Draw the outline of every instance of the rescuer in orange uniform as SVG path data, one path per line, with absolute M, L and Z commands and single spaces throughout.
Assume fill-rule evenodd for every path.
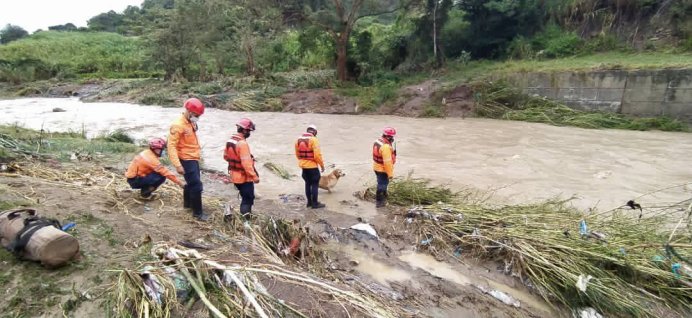
M 254 184 L 260 182 L 259 177 L 255 168 L 255 162 L 246 139 L 250 137 L 251 132 L 255 130 L 255 125 L 249 118 L 243 118 L 236 124 L 237 132 L 227 142 L 224 154 L 224 158 L 228 163 L 228 169 L 231 177 L 231 181 L 239 191 L 241 196 L 240 212 L 247 220 L 251 215 L 255 197 L 254 192 Z
M 320 170 L 324 173 L 324 164 L 317 137 L 317 130 L 315 125 L 310 125 L 307 129 L 306 133 L 302 134 L 297 140 L 295 144 L 295 154 L 299 162 L 299 167 L 302 168 L 302 177 L 305 182 L 305 190 L 307 202 L 307 206 L 316 209 L 325 207 L 326 206 L 318 201 L 318 192 L 320 177 Z
M 144 150 L 135 156 L 131 162 L 125 175 L 128 183 L 133 189 L 140 189 L 141 198 L 148 199 L 153 198 L 153 192 L 168 179 L 182 187 L 184 186 L 184 183 L 178 179 L 175 175 L 160 163 L 159 157 L 161 157 L 166 145 L 166 141 L 161 138 L 154 138 L 148 141 L 149 149 Z
M 203 186 L 201 180 L 199 161 L 201 157 L 201 149 L 196 132 L 199 128 L 197 123 L 201 115 L 203 115 L 205 108 L 202 102 L 196 98 L 189 98 L 184 103 L 184 114 L 172 123 L 168 140 L 168 147 L 169 159 L 179 174 L 183 175 L 187 183 L 183 190 L 184 198 L 183 204 L 185 208 L 191 208 L 194 217 L 201 221 L 208 221 L 208 215 L 203 212 L 202 197 Z
M 389 182 L 393 177 L 393 169 L 396 162 L 396 150 L 393 144 L 396 131 L 393 127 L 384 127 L 382 137 L 378 139 L 374 142 L 372 150 L 373 160 L 373 166 L 377 179 L 376 203 L 376 207 L 384 207 L 386 204 L 386 200 L 388 195 L 387 190 Z

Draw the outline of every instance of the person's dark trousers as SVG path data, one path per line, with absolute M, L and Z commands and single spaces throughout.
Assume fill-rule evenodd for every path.
M 149 197 L 154 190 L 155 190 L 165 182 L 166 178 L 160 174 L 155 172 L 154 172 L 142 177 L 136 177 L 127 179 L 127 181 L 133 189 L 140 189 L 141 195 L 144 197 Z
M 192 209 L 194 217 L 203 215 L 202 197 L 203 186 L 201 180 L 201 175 L 198 160 L 180 160 L 184 170 L 185 170 L 184 177 L 186 184 L 184 188 L 184 207 L 188 207 Z
M 240 211 L 241 215 L 248 216 L 252 211 L 252 207 L 254 203 L 255 196 L 254 191 L 254 182 L 245 182 L 247 183 L 234 184 L 237 189 L 239 190 L 241 198 Z
M 305 182 L 305 191 L 307 202 L 307 206 L 312 207 L 316 206 L 319 203 L 318 198 L 318 193 L 320 177 L 320 172 L 318 168 L 312 168 L 310 169 L 303 169 L 302 177 Z
M 386 205 L 387 191 L 389 182 L 389 178 L 387 174 L 383 172 L 379 172 L 375 172 L 377 179 L 376 204 L 376 207 L 382 207 Z

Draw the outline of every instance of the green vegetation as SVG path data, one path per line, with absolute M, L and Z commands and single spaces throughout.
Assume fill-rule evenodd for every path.
M 27 38 L 4 45 L 0 45 L 0 81 L 16 83 L 54 78 L 63 79 L 82 77 L 96 77 L 125 78 L 148 77 L 157 73 L 148 61 L 148 53 L 143 41 L 139 38 L 127 37 L 112 33 L 89 33 L 48 31 L 33 34 Z
M 85 132 L 76 132 L 60 133 L 42 132 L 23 128 L 15 126 L 0 125 L 0 159 L 6 159 L 23 155 L 44 156 L 48 155 L 61 160 L 68 160 L 72 159 L 89 160 L 94 159 L 99 154 L 107 154 L 128 153 L 135 152 L 138 148 L 130 142 L 123 142 L 124 138 L 130 138 L 121 132 L 116 132 L 105 137 L 89 140 L 85 138 Z
M 475 87 L 477 103 L 476 113 L 483 117 L 545 123 L 561 126 L 575 126 L 585 128 L 608 128 L 638 130 L 650 130 L 654 129 L 668 131 L 688 131 L 690 126 L 677 120 L 664 117 L 650 118 L 634 118 L 614 113 L 581 111 L 570 108 L 562 104 L 544 98 L 531 96 L 524 94 L 519 90 L 510 86 L 505 82 L 478 82 Z
M 406 178 L 396 178 L 390 182 L 388 189 L 388 196 L 387 201 L 391 204 L 402 206 L 419 205 L 426 205 L 435 204 L 439 202 L 446 203 L 450 203 L 456 198 L 457 194 L 453 192 L 449 189 L 443 186 L 431 186 L 429 180 L 413 178 L 411 172 Z M 364 196 L 367 199 L 374 199 L 376 190 L 376 186 L 372 186 L 365 191 Z
M 682 221 L 689 223 L 690 200 L 662 207 L 652 214 L 640 216 L 640 211 L 625 210 L 585 213 L 569 207 L 569 200 L 552 200 L 530 205 L 491 206 L 474 202 L 475 196 L 463 197 L 438 187 L 433 187 L 410 178 L 393 183 L 389 200 L 397 205 L 425 204 L 408 210 L 407 217 L 415 220 L 413 227 L 421 240 L 417 248 L 445 256 L 452 251 L 504 263 L 504 273 L 521 279 L 551 304 L 561 304 L 573 309 L 592 307 L 609 316 L 658 317 L 658 308 L 667 308 L 685 317 L 692 299 L 692 275 L 676 268 L 688 265 L 692 249 L 690 233 L 684 226 L 673 232 L 671 225 Z M 591 276 L 583 292 L 576 288 L 577 280 Z M 421 196 L 430 197 L 422 201 Z

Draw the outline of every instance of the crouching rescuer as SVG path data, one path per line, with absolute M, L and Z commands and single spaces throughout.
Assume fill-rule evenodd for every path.
M 254 190 L 254 184 L 260 181 L 258 174 L 255 168 L 255 161 L 248 144 L 246 140 L 256 128 L 254 124 L 249 118 L 243 118 L 236 124 L 237 132 L 227 141 L 224 154 L 224 158 L 228 163 L 228 169 L 231 177 L 231 181 L 239 191 L 241 197 L 240 212 L 246 219 L 250 218 L 255 197 Z
M 166 141 L 161 138 L 154 138 L 148 141 L 149 149 L 143 151 L 136 155 L 131 162 L 127 170 L 126 175 L 127 181 L 133 189 L 140 189 L 140 194 L 143 199 L 150 199 L 153 197 L 152 193 L 168 179 L 180 186 L 183 187 L 184 183 L 177 178 L 174 174 L 161 164 L 159 159 L 166 147 Z
M 383 207 L 386 205 L 386 201 L 388 194 L 387 190 L 390 180 L 393 179 L 393 168 L 396 161 L 396 150 L 393 144 L 396 131 L 393 127 L 384 127 L 382 136 L 375 141 L 372 149 L 373 161 L 373 168 L 377 178 L 376 203 L 376 207 Z

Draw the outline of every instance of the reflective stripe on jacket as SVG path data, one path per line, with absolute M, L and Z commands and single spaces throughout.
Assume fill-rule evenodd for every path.
M 392 146 L 390 142 L 382 138 L 374 141 L 372 153 L 373 157 L 373 169 L 378 172 L 383 172 L 387 174 L 390 178 L 393 177 L 393 167 L 396 162 L 396 150 Z
M 299 162 L 298 164 L 300 168 L 306 169 L 310 169 L 319 167 L 324 168 L 323 160 L 317 137 L 316 137 L 310 133 L 305 133 L 296 141 L 295 148 L 295 155 Z
M 254 158 L 251 154 L 248 143 L 242 135 L 239 133 L 232 136 L 227 143 L 223 158 L 229 163 L 229 173 L 231 177 L 231 182 L 235 184 L 240 184 L 248 182 L 254 182 L 259 180 L 257 172 L 255 168 L 255 162 Z
M 201 150 L 196 133 L 198 127 L 196 124 L 192 123 L 183 115 L 171 124 L 168 140 L 168 147 L 169 159 L 176 168 L 181 166 L 180 160 L 200 160 Z
M 143 177 L 148 175 L 153 172 L 156 172 L 160 174 L 173 182 L 179 184 L 180 182 L 176 176 L 172 172 L 162 165 L 157 155 L 152 150 L 148 149 L 141 152 L 134 157 L 129 166 L 125 175 L 127 179 L 138 177 Z

